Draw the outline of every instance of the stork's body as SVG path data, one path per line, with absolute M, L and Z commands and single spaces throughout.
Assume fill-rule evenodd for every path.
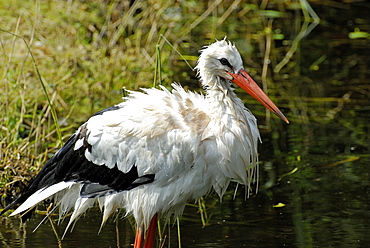
M 174 84 L 171 92 L 166 89 L 147 89 L 142 92 L 131 92 L 124 102 L 96 114 L 80 127 L 77 131 L 43 168 L 24 194 L 14 203 L 23 203 L 12 215 L 24 212 L 46 198 L 53 198 L 59 206 L 61 216 L 73 210 L 70 223 L 74 221 L 90 207 L 97 203 L 103 211 L 103 224 L 112 213 L 121 208 L 126 210 L 127 215 L 133 215 L 137 224 L 136 247 L 141 247 L 145 230 L 153 228 L 156 218 L 167 218 L 173 213 L 177 216 L 182 213 L 187 201 L 199 199 L 213 188 L 221 198 L 232 178 L 248 187 L 257 174 L 257 145 L 259 134 L 255 118 L 231 89 L 231 82 L 235 82 L 287 122 L 287 120 L 277 108 L 255 84 L 242 67 L 242 61 L 235 47 L 223 39 L 204 49 L 200 57 L 197 67 L 201 81 L 206 90 L 205 95 L 185 91 L 180 85 Z M 149 247 L 153 241 L 148 241 Z

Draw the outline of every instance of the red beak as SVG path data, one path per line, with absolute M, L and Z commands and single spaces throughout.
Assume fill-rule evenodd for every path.
M 248 93 L 261 103 L 268 109 L 271 111 L 288 124 L 290 124 L 288 120 L 284 115 L 278 108 L 269 98 L 255 82 L 247 73 L 244 69 L 241 69 L 238 74 L 235 74 L 226 72 L 234 78 L 231 81 L 235 83 L 245 91 Z

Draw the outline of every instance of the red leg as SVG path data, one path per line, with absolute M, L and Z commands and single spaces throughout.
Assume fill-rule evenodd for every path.
M 134 248 L 142 248 L 142 245 L 144 237 L 142 227 L 138 227 L 136 231 L 135 239 Z
M 155 239 L 157 228 L 157 220 L 158 216 L 159 215 L 155 214 L 152 219 L 148 228 L 146 237 L 145 241 L 144 248 L 153 248 L 155 243 Z

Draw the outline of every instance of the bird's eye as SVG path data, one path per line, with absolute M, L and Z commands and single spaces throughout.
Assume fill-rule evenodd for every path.
M 230 68 L 232 68 L 231 64 L 229 62 L 226 58 L 223 58 L 219 59 L 219 60 L 222 65 L 226 65 L 227 66 Z

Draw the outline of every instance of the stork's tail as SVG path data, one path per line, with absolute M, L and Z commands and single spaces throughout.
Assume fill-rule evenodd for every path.
M 54 185 L 40 189 L 33 193 L 32 191 L 27 192 L 4 208 L 4 209 L 0 214 L 1 215 L 2 215 L 17 204 L 21 204 L 14 212 L 10 214 L 10 216 L 14 216 L 18 214 L 22 214 L 23 213 L 22 217 L 22 221 L 25 221 L 30 218 L 32 211 L 28 211 L 34 208 L 37 204 L 50 197 L 62 190 L 72 186 L 75 182 L 61 182 Z

